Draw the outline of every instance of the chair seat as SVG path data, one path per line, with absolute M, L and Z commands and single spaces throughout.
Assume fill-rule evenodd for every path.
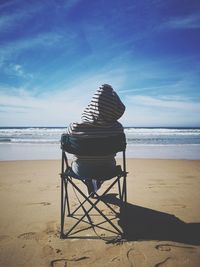
M 74 172 L 71 167 L 68 167 L 68 168 L 65 173 L 67 175 L 73 178 L 81 180 L 89 180 L 91 179 L 105 181 L 105 180 L 109 180 L 117 176 L 123 176 L 124 174 L 124 172 L 122 170 L 120 165 L 117 165 L 115 169 L 114 170 L 111 175 L 107 176 L 93 177 L 85 177 L 79 176 L 76 174 Z
M 66 152 L 77 155 L 81 156 L 103 156 L 113 154 L 115 154 L 126 149 L 126 141 L 125 134 L 123 133 L 112 136 L 103 137 L 89 138 L 82 138 L 74 136 L 71 136 L 67 134 L 63 134 L 61 137 L 61 149 Z

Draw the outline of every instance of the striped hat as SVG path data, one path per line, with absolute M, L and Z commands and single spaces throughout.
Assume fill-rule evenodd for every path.
M 124 105 L 117 94 L 110 85 L 106 84 L 105 84 L 98 88 L 98 89 L 92 98 L 91 102 L 90 103 L 86 108 L 82 114 L 82 118 L 81 116 L 83 122 L 87 122 L 101 124 L 108 123 L 112 123 L 118 120 L 123 114 L 125 110 L 125 106 Z

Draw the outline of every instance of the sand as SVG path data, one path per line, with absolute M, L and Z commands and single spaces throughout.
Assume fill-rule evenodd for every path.
M 45 266 L 97 266 L 101 267 L 128 266 L 140 267 L 147 266 L 152 266 L 196 267 L 200 266 L 200 161 L 190 160 L 164 160 L 142 159 L 127 159 L 128 179 L 128 205 L 119 216 L 118 223 L 127 236 L 123 242 L 109 242 L 99 239 L 60 239 L 59 235 L 60 223 L 60 161 L 53 160 L 29 161 L 0 161 L 0 212 L 1 216 L 0 227 L 0 267 Z M 118 202 L 115 194 L 109 194 L 108 200 L 114 207 L 118 208 Z M 81 231 L 82 236 L 89 238 L 87 231 Z M 96 235 L 92 230 L 88 233 L 94 236 Z

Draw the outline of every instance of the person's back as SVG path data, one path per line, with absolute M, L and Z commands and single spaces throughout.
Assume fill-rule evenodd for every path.
M 84 111 L 82 115 L 82 123 L 73 123 L 68 126 L 67 133 L 71 136 L 75 136 L 79 138 L 95 138 L 113 136 L 123 133 L 123 126 L 117 121 L 123 114 L 125 110 L 125 107 L 118 96 L 110 85 L 104 84 L 106 85 L 101 86 L 94 95 L 90 103 Z M 72 169 L 76 175 L 85 179 L 93 179 L 106 176 L 111 174 L 115 168 L 116 164 L 115 158 L 115 154 L 111 154 L 102 156 L 93 156 L 87 155 L 87 150 L 84 156 L 74 155 L 72 162 Z

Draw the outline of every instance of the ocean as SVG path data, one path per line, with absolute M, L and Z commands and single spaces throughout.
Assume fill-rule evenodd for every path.
M 188 159 L 200 159 L 200 128 L 148 128 L 126 127 L 125 132 L 127 140 L 127 157 L 134 158 L 143 158 Z M 60 140 L 61 134 L 65 132 L 66 128 L 62 127 L 0 127 L 0 160 L 43 159 L 60 159 L 61 155 L 60 144 Z

